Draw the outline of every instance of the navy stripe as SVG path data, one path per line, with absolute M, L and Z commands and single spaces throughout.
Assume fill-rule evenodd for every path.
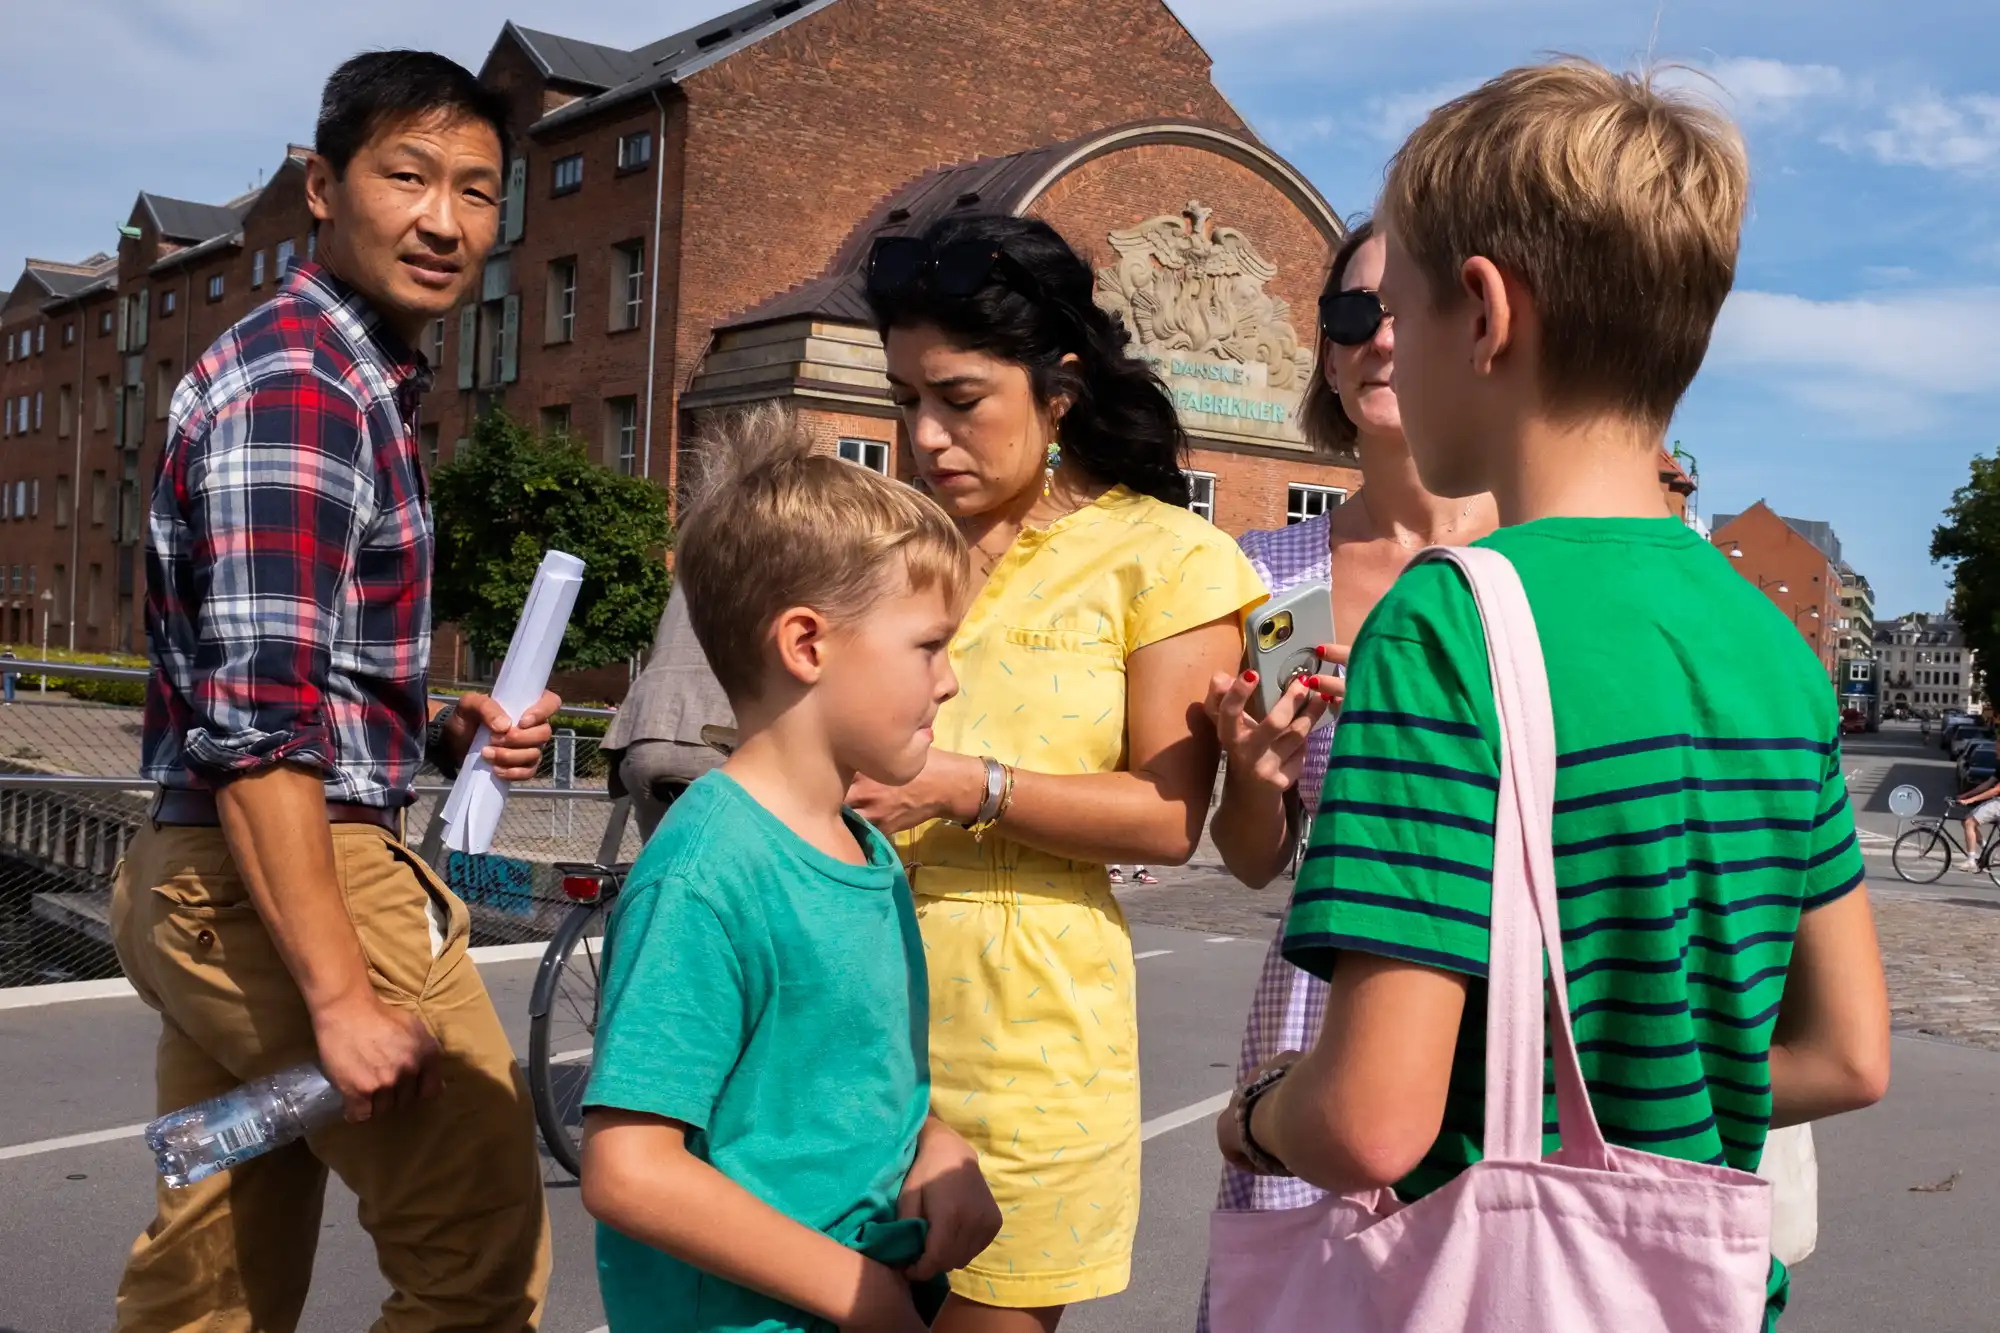
M 1698 1020 L 1705 1020 L 1745 1031 L 1751 1030 L 1775 1019 L 1779 1011 L 1779 1004 L 1773 1003 L 1761 1012 L 1749 1015 L 1735 1016 L 1723 1011 L 1707 1008 L 1696 1008 L 1691 1010 L 1692 1017 Z
M 1802 751 L 1824 756 L 1832 753 L 1835 747 L 1829 743 L 1803 738 L 1706 738 L 1681 734 L 1638 739 L 1595 747 L 1558 756 L 1558 767 L 1572 767 L 1630 755 L 1679 748 L 1690 748 L 1700 751 L 1743 752 L 1763 752 Z
M 1769 1083 L 1755 1084 L 1734 1080 L 1711 1074 L 1705 1080 L 1711 1086 L 1725 1091 L 1755 1098 L 1768 1097 L 1771 1091 Z
M 1554 812 L 1558 815 L 1692 791 L 1703 792 L 1780 792 L 1785 791 L 1818 792 L 1822 784 L 1815 779 L 1761 778 L 1711 778 L 1686 777 L 1678 779 L 1580 796 L 1554 802 Z
M 1801 912 L 1815 910 L 1834 902 L 1862 884 L 1866 877 L 1865 868 L 1857 871 L 1842 883 L 1820 893 L 1809 896 L 1801 904 Z
M 1764 1149 L 1765 1143 L 1753 1143 L 1724 1134 L 1719 1136 L 1725 1147 L 1750 1156 L 1759 1156 Z
M 1662 917 L 1601 917 L 1563 930 L 1562 937 L 1565 944 L 1576 942 L 1607 930 L 1627 930 L 1645 932 L 1669 931 L 1681 924 L 1688 914 L 1688 905 L 1683 904 L 1670 915 Z
M 1804 867 L 1809 870 L 1818 868 L 1834 860 L 1847 852 L 1856 845 L 1857 837 L 1855 832 L 1851 831 L 1841 842 L 1813 857 Z
M 1607 1038 L 1577 1042 L 1578 1053 L 1621 1055 L 1643 1059 L 1659 1059 L 1695 1054 L 1697 1044 L 1692 1040 L 1662 1045 L 1626 1042 Z
M 1427 731 L 1484 742 L 1485 737 L 1476 725 L 1443 719 L 1432 718 L 1405 712 L 1374 710 L 1352 710 L 1340 713 L 1339 720 L 1340 726 L 1377 725 Z
M 1685 836 L 1688 828 L 1684 823 L 1677 823 L 1650 830 L 1621 831 L 1572 843 L 1558 843 L 1552 849 L 1557 859 L 1611 848 L 1649 845 Z
M 1744 978 L 1737 980 L 1704 972 L 1688 972 L 1688 981 L 1692 984 L 1700 984 L 1714 989 L 1741 994 L 1746 993 L 1767 981 L 1784 977 L 1788 970 L 1788 965 L 1774 965 L 1757 971 Z
M 1372 906 L 1485 928 L 1489 925 L 1488 912 L 1455 908 L 1400 895 L 1327 887 L 1295 891 L 1292 905 L 1295 912 L 1300 906 L 1317 902 L 1339 903 L 1354 906 Z
M 1299 932 L 1286 934 L 1283 951 L 1287 960 L 1297 965 L 1297 955 L 1322 951 L 1354 952 L 1392 958 L 1480 977 L 1486 976 L 1486 964 L 1482 961 L 1444 952 L 1371 938 L 1331 932 Z
M 1678 1015 L 1690 1011 L 1686 998 L 1665 1002 L 1643 1002 L 1607 997 L 1573 1007 L 1571 1015 L 1573 1022 L 1594 1014 L 1601 1013 L 1657 1017 Z
M 1749 1064 L 1768 1065 L 1768 1048 L 1748 1052 L 1708 1042 L 1696 1042 L 1696 1048 L 1702 1053 Z
M 1685 964 L 1685 950 L 1680 950 L 1672 958 L 1652 959 L 1636 959 L 1608 956 L 1596 959 L 1567 970 L 1567 977 L 1571 985 L 1598 972 L 1610 970 L 1629 973 L 1659 975 L 1679 972 Z
M 1593 1101 L 1601 1096 L 1631 1101 L 1656 1101 L 1673 1100 L 1705 1094 L 1709 1080 L 1699 1079 L 1674 1087 L 1651 1088 L 1592 1080 L 1588 1086 Z
M 1431 871 L 1454 875 L 1484 884 L 1492 882 L 1491 867 L 1451 860 L 1423 853 L 1396 851 L 1335 842 L 1311 846 L 1305 855 L 1308 860 L 1340 857 L 1352 860 Z M 1487 917 L 1481 913 L 1476 919 L 1483 923 Z
M 1618 847 L 1649 845 L 1681 837 L 1691 833 L 1724 834 L 1751 832 L 1777 832 L 1809 833 L 1823 826 L 1832 816 L 1826 815 L 1813 820 L 1772 818 L 1713 821 L 1691 819 L 1649 830 L 1623 831 L 1575 842 L 1554 845 L 1554 853 L 1558 858 Z
M 1394 773 L 1463 783 L 1498 793 L 1499 777 L 1441 765 L 1380 756 L 1354 755 L 1336 755 L 1329 768 L 1329 780 L 1333 772 L 1350 770 Z
M 1810 830 L 1815 830 L 1831 822 L 1848 809 L 1849 805 L 1848 793 L 1843 789 L 1836 803 L 1820 814 L 1811 822 Z
M 1691 1124 L 1667 1128 L 1641 1130 L 1617 1125 L 1600 1118 L 1600 1127 L 1606 1138 L 1613 1142 L 1627 1144 L 1662 1143 L 1698 1137 L 1718 1128 L 1713 1114 Z
M 1404 822 L 1448 827 L 1491 837 L 1494 831 L 1492 821 L 1427 809 L 1340 799 L 1329 796 L 1321 805 L 1319 813 L 1339 816 L 1350 815 L 1376 817 Z
M 1698 935 L 1690 936 L 1688 943 L 1690 947 L 1699 947 L 1710 953 L 1729 955 L 1739 954 L 1753 948 L 1772 943 L 1790 943 L 1795 935 L 1792 930 L 1755 933 L 1735 942 L 1717 940 Z
M 1689 832 L 1720 834 L 1772 831 L 1795 832 L 1809 832 L 1818 826 L 1817 822 L 1802 819 L 1766 818 L 1749 818 L 1745 819 L 1713 821 L 1689 819 L 1685 824 Z

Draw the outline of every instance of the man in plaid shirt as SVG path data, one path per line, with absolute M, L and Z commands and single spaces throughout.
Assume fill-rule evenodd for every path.
M 118 1329 L 294 1328 L 306 1298 L 329 1168 L 354 1191 L 392 1291 L 376 1329 L 391 1333 L 438 1329 L 534 1329 L 548 1278 L 548 1228 L 531 1112 L 509 1042 L 467 952 L 468 910 L 397 836 L 422 759 L 454 772 L 480 724 L 496 739 L 483 753 L 504 778 L 532 775 L 558 701 L 550 694 L 516 722 L 479 694 L 432 720 L 426 690 L 433 538 L 413 418 L 431 372 L 414 347 L 424 326 L 469 298 L 497 233 L 507 103 L 443 56 L 404 51 L 357 56 L 329 79 L 306 180 L 321 260 L 293 271 L 275 298 L 225 333 L 180 384 L 150 510 L 146 618 L 152 669 L 145 720 L 144 772 L 160 785 L 152 822 L 133 844 L 115 890 L 114 927 L 120 959 L 141 996 L 163 1015 L 155 1083 L 162 1113 L 302 1061 L 316 1059 L 346 1101 L 345 1123 L 183 1189 L 159 1188 L 157 1218 L 135 1244 L 117 1299 Z

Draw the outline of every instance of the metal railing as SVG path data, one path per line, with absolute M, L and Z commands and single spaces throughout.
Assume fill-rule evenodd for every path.
M 144 669 L 0 658 L 0 678 L 15 677 L 11 704 L 0 708 L 0 987 L 118 976 L 111 945 L 110 891 L 116 864 L 147 818 L 154 785 L 135 772 L 140 742 L 140 708 L 75 700 L 57 688 L 39 689 L 38 679 L 144 680 Z M 565 709 L 556 720 L 557 735 L 536 778 L 509 787 L 509 800 L 490 852 L 476 857 L 437 849 L 431 861 L 471 910 L 475 944 L 515 943 L 546 939 L 567 907 L 554 866 L 566 862 L 633 859 L 639 841 L 622 802 L 612 803 L 605 786 L 608 767 L 599 740 L 564 726 L 565 719 L 610 717 L 612 709 Z M 405 840 L 416 847 L 435 824 L 451 785 L 428 766 L 420 772 L 405 819 Z

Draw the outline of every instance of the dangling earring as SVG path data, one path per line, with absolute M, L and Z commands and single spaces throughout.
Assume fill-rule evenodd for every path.
M 1046 462 L 1043 494 L 1045 498 L 1051 497 L 1054 473 L 1061 463 L 1061 451 L 1059 441 L 1051 441 L 1046 448 Z

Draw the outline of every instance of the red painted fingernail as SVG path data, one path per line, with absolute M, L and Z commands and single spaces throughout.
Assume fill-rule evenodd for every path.
M 1244 674 L 1244 680 L 1248 683 L 1253 685 L 1256 684 L 1259 678 L 1255 671 L 1246 671 Z

